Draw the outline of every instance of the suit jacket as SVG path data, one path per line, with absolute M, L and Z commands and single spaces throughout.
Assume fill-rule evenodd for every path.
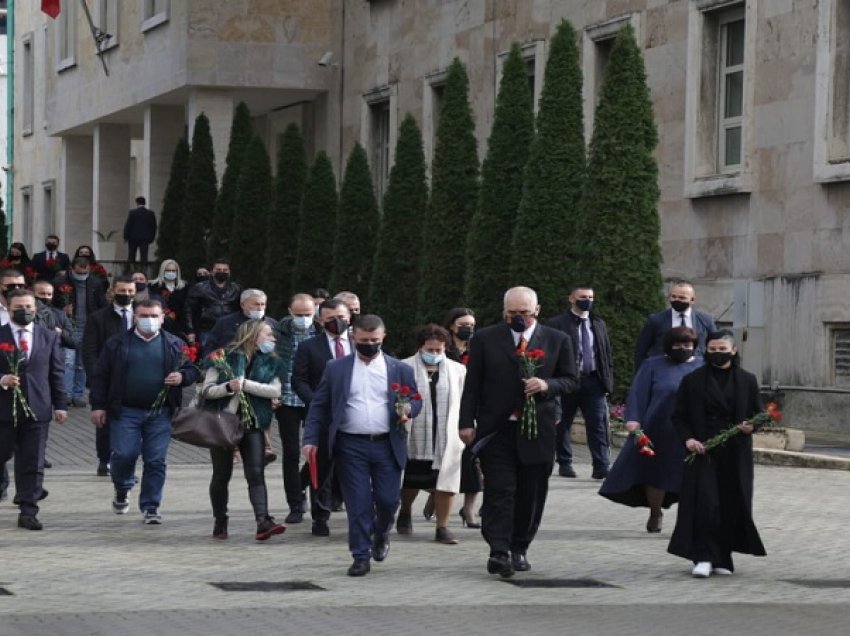
M 344 420 L 356 354 L 329 362 L 311 401 L 305 424 L 303 444 L 318 446 L 323 435 L 327 433 L 329 454 L 333 458 L 333 450 L 337 433 Z M 388 406 L 390 421 L 390 441 L 394 456 L 399 467 L 404 469 L 407 459 L 407 432 L 397 422 L 395 393 L 389 387 L 394 383 L 409 386 L 413 394 L 417 391 L 413 369 L 398 360 L 383 353 L 386 361 L 389 399 Z M 421 409 L 421 401 L 411 401 L 412 411 L 410 417 L 415 418 Z
M 319 385 L 328 362 L 335 358 L 324 332 L 318 334 L 302 342 L 297 348 L 292 368 L 291 384 L 294 391 L 304 403 L 306 407 L 310 406 L 314 392 Z
M 538 323 L 528 344 L 528 349 L 542 349 L 545 355 L 535 375 L 548 383 L 549 389 L 536 397 L 537 407 L 538 435 L 534 440 L 521 435 L 519 422 L 510 420 L 511 415 L 522 408 L 524 399 L 522 377 L 511 329 L 506 323 L 499 323 L 476 332 L 471 342 L 467 374 L 461 404 L 459 429 L 476 428 L 478 440 L 512 426 L 521 462 L 528 464 L 552 462 L 555 450 L 556 426 L 560 418 L 560 396 L 575 391 L 578 386 L 576 359 L 570 338 L 564 333 Z
M 99 310 L 90 315 L 85 326 L 82 345 L 84 366 L 87 377 L 90 378 L 94 372 L 95 366 L 107 340 L 112 336 L 122 331 L 127 331 L 126 326 L 121 317 L 115 310 L 113 304 Z M 132 307 L 126 308 L 132 315 Z
M 56 262 L 53 269 L 48 270 L 47 265 L 47 252 L 43 251 L 33 255 L 31 262 L 32 266 L 36 271 L 39 279 L 46 280 L 52 280 L 59 271 L 67 271 L 71 265 L 70 257 L 66 253 L 56 252 Z
M 38 421 L 45 422 L 52 420 L 54 410 L 67 410 L 67 404 L 64 385 L 64 353 L 60 350 L 59 335 L 36 324 L 33 328 L 30 358 L 21 364 L 21 372 L 22 390 Z M 13 390 L 0 390 L 0 421 L 13 422 Z M 16 345 L 11 326 L 9 322 L 0 328 L 0 342 Z M 2 354 L 0 358 L 0 376 L 11 373 L 8 355 Z M 21 413 L 19 409 L 18 422 L 21 426 Z
M 611 393 L 613 389 L 613 361 L 610 341 L 605 322 L 597 316 L 591 313 L 589 317 L 590 323 L 590 328 L 593 333 L 594 347 L 594 355 L 597 372 L 607 393 Z M 578 329 L 578 317 L 570 311 L 549 321 L 548 325 L 565 333 L 569 336 L 576 356 L 576 368 L 580 370 L 580 349 Z
M 143 205 L 129 211 L 125 225 L 123 235 L 125 241 L 131 241 L 145 243 L 150 243 L 154 240 L 157 229 L 157 221 L 154 212 Z
M 673 326 L 673 308 L 649 315 L 638 337 L 635 352 L 635 373 L 645 358 L 664 353 L 662 347 L 664 334 Z M 699 355 L 704 355 L 707 335 L 717 330 L 713 319 L 708 313 L 692 308 L 692 322 L 699 339 L 696 350 Z

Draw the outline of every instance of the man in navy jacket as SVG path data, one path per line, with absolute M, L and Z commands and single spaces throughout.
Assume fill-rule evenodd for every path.
M 148 248 L 155 238 L 157 230 L 157 220 L 154 212 L 146 207 L 146 197 L 139 196 L 135 200 L 137 207 L 129 211 L 123 233 L 124 241 L 128 243 L 128 259 L 131 264 L 136 263 L 136 251 L 140 253 L 141 264 L 146 265 L 148 261 Z

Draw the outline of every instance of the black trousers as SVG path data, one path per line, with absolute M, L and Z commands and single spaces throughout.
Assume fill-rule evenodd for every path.
M 100 463 L 108 463 L 110 460 L 111 451 L 109 426 L 103 426 L 95 429 L 95 433 L 96 451 L 98 459 Z
M 14 455 L 14 473 L 16 494 L 20 501 L 20 514 L 35 516 L 39 510 L 37 503 L 42 493 L 45 454 L 49 422 L 19 421 L 16 428 L 12 422 L 0 422 L 0 464 L 4 464 Z
M 149 242 L 143 242 L 130 240 L 128 243 L 128 260 L 131 264 L 136 262 L 136 252 L 140 252 L 140 259 L 141 263 L 146 264 L 148 263 L 148 256 Z
M 247 429 L 241 441 L 239 447 L 245 478 L 248 484 L 248 494 L 257 522 L 261 521 L 268 515 L 267 492 L 264 476 L 264 465 L 265 441 L 262 429 Z M 219 518 L 227 516 L 229 494 L 228 488 L 233 470 L 233 449 L 210 448 L 213 471 L 209 491 L 214 517 Z
M 516 447 L 515 431 L 516 423 L 512 423 L 510 428 L 499 432 L 480 452 L 480 460 L 485 484 L 482 511 L 482 535 L 490 547 L 491 556 L 511 552 L 525 554 L 540 525 L 548 491 L 548 484 L 553 466 L 552 461 L 542 464 L 524 464 L 520 462 Z
M 290 509 L 302 508 L 304 502 L 304 484 L 299 466 L 300 462 L 300 439 L 301 427 L 306 413 L 304 407 L 295 407 L 283 405 L 276 412 L 282 448 L 282 466 L 283 480 L 287 503 Z

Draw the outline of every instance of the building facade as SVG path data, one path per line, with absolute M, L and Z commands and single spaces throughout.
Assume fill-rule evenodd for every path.
M 843 426 L 832 413 L 850 401 L 850 225 L 850 0 L 227 0 L 87 0 L 95 25 L 109 35 L 99 56 L 80 2 L 65 2 L 55 22 L 39 12 L 35 3 L 15 3 L 15 238 L 37 246 L 49 230 L 59 233 L 67 247 L 93 242 L 104 255 L 124 248 L 107 233 L 120 230 L 134 196 L 144 194 L 156 210 L 161 203 L 174 146 L 201 111 L 210 116 L 219 176 L 222 172 L 233 105 L 244 99 L 273 157 L 282 131 L 291 120 L 300 124 L 311 151 L 326 149 L 338 170 L 356 140 L 367 147 L 377 190 L 384 190 L 392 163 L 398 124 L 408 111 L 418 119 L 430 160 L 446 69 L 456 55 L 467 65 L 480 156 L 486 151 L 502 61 L 513 41 L 522 43 L 533 94 L 539 98 L 549 41 L 560 19 L 569 19 L 580 34 L 587 138 L 591 136 L 594 107 L 614 36 L 626 24 L 632 24 L 644 55 L 659 133 L 663 276 L 693 280 L 700 306 L 739 333 L 745 362 L 765 383 L 785 386 L 787 412 L 808 426 L 825 429 Z

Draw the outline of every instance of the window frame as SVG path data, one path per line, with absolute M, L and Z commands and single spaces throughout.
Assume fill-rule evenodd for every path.
M 389 183 L 390 173 L 394 163 L 398 124 L 397 117 L 397 86 L 393 84 L 376 88 L 363 95 L 361 118 L 361 145 L 366 148 L 371 168 L 374 188 L 380 205 L 382 205 L 384 195 Z M 383 131 L 381 137 L 385 140 L 379 147 L 376 143 L 375 133 L 376 127 L 376 115 L 380 115 L 382 121 L 379 131 Z M 383 110 L 379 114 L 378 109 Z
M 119 43 L 119 26 L 120 22 L 119 15 L 121 4 L 120 0 L 98 0 L 97 4 L 96 25 L 102 31 L 111 35 L 101 43 L 101 52 L 117 47 Z
M 159 26 L 168 22 L 170 18 L 170 0 L 140 0 L 141 4 L 140 14 L 142 19 L 141 26 L 141 31 L 145 33 Z M 162 2 L 162 8 L 157 12 L 157 3 Z
M 62 5 L 62 10 L 54 22 L 55 26 L 56 62 L 56 70 L 60 73 L 76 66 L 77 38 L 77 2 L 67 2 Z
M 718 175 L 740 170 L 743 159 L 744 111 L 744 87 L 748 79 L 745 70 L 745 58 L 738 64 L 729 66 L 727 61 L 729 38 L 729 26 L 734 23 L 744 22 L 744 30 L 741 35 L 741 46 L 744 56 L 746 52 L 746 26 L 744 9 L 742 8 L 725 11 L 718 16 L 718 28 L 717 95 L 716 113 L 717 127 L 716 133 L 717 139 L 716 170 Z M 740 103 L 740 114 L 736 116 L 726 116 L 727 86 L 727 78 L 736 73 L 742 73 Z M 740 131 L 739 138 L 738 161 L 734 163 L 726 163 L 727 145 L 727 132 L 737 127 Z
M 22 84 L 21 107 L 22 111 L 21 118 L 21 136 L 31 136 L 34 131 L 35 101 L 35 66 L 34 35 L 31 31 L 22 36 L 21 40 L 22 50 Z

